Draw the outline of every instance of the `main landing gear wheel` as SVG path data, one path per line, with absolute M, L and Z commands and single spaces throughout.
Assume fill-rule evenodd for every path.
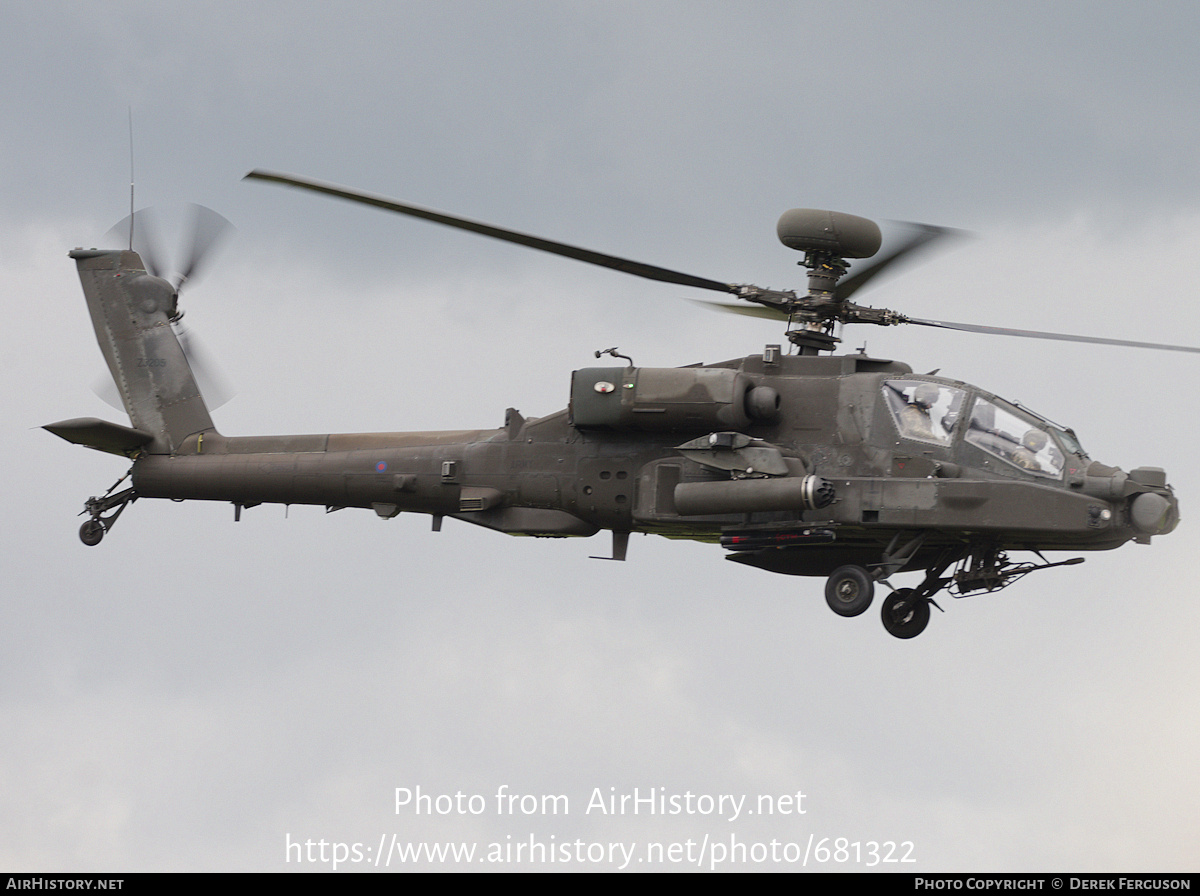
M 896 590 L 884 600 L 882 608 L 882 618 L 883 624 L 888 633 L 898 638 L 907 639 L 915 637 L 924 631 L 930 619 L 930 603 L 928 599 L 917 597 L 915 589 L 905 588 Z
M 104 524 L 98 519 L 92 519 L 82 524 L 79 531 L 79 537 L 84 544 L 90 546 L 94 546 L 100 543 L 106 531 Z
M 827 603 L 832 610 L 839 615 L 849 617 L 860 615 L 868 609 L 873 600 L 874 580 L 870 573 L 863 567 L 855 565 L 847 565 L 838 568 L 830 575 L 826 585 L 825 592 Z

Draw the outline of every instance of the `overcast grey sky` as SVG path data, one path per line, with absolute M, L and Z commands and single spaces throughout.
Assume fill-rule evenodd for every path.
M 96 243 L 128 210 L 128 109 L 133 109 L 138 206 L 202 202 L 239 227 L 205 278 L 183 296 L 188 319 L 239 394 L 213 415 L 225 434 L 499 427 L 509 405 L 538 416 L 565 406 L 570 373 L 613 344 L 647 367 L 725 360 L 780 340 L 773 324 L 710 315 L 684 300 L 704 296 L 241 178 L 254 166 L 290 171 L 716 279 L 794 288 L 803 273 L 773 235 L 779 213 L 798 205 L 965 228 L 976 237 L 872 290 L 863 300 L 931 318 L 1199 345 L 1200 117 L 1194 62 L 1200 14 L 1192 3 L 641 3 L 2 3 L 0 152 L 6 508 L 2 523 L 5 614 L 0 646 L 0 866 L 14 870 L 291 870 L 323 867 L 288 860 L 287 839 L 378 845 L 381 838 L 503 844 L 537 838 L 594 843 L 889 841 L 913 844 L 907 871 L 1196 871 L 1200 827 L 1198 610 L 1193 584 L 1197 361 L 1181 356 L 904 330 L 847 333 L 847 345 L 978 384 L 1074 427 L 1093 458 L 1123 467 L 1164 466 L 1181 497 L 1184 521 L 1172 536 L 1029 577 L 1002 594 L 949 602 L 915 642 L 888 638 L 875 612 L 847 621 L 826 609 L 820 579 L 781 578 L 726 562 L 716 547 L 635 536 L 627 564 L 596 562 L 608 541 L 514 539 L 451 521 L 433 534 L 427 518 L 258 506 L 234 523 L 230 506 L 138 501 L 99 548 L 79 544 L 77 511 L 126 471 L 119 459 L 64 444 L 37 427 L 75 415 L 124 420 L 90 391 L 103 368 L 67 249 Z M 805 814 L 633 816 L 585 812 L 591 793 L 637 789 L 677 794 L 805 795 Z M 487 796 L 487 812 L 428 817 L 394 809 L 396 787 Z M 490 799 L 502 785 L 515 793 L 568 796 L 569 815 L 501 816 Z

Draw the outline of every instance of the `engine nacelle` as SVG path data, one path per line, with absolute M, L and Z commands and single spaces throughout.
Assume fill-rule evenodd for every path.
M 685 431 L 744 430 L 756 419 L 769 420 L 778 414 L 779 399 L 775 390 L 764 386 L 756 387 L 752 379 L 739 371 L 725 368 L 615 368 L 588 368 L 574 371 L 572 378 L 570 412 L 572 425 L 586 429 L 657 431 Z

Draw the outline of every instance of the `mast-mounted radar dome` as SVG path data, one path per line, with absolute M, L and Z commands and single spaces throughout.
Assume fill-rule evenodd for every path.
M 881 232 L 877 224 L 868 219 L 848 214 L 816 209 L 791 209 L 780 217 L 777 227 L 778 237 L 783 244 L 798 251 L 828 253 L 840 258 L 870 258 L 878 252 L 882 241 Z

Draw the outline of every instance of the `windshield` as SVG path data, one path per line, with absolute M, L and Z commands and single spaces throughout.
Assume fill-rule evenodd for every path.
M 1046 429 L 1056 435 L 1060 443 L 1068 453 L 1073 454 L 1086 458 L 1087 454 L 1082 447 L 1073 431 L 1040 414 L 1025 407 L 1019 403 L 1012 402 L 1020 411 L 1031 415 L 1044 424 Z
M 1071 430 L 1067 430 L 1056 426 L 1052 426 L 1051 431 L 1056 434 L 1068 453 L 1075 454 L 1081 457 L 1087 457 L 1086 453 Z
M 1013 466 L 1037 475 L 1061 478 L 1064 463 L 1064 454 L 1044 423 L 1030 416 L 1020 414 L 985 398 L 979 397 L 973 406 L 966 441 Z M 1071 448 L 1079 447 L 1072 441 Z

